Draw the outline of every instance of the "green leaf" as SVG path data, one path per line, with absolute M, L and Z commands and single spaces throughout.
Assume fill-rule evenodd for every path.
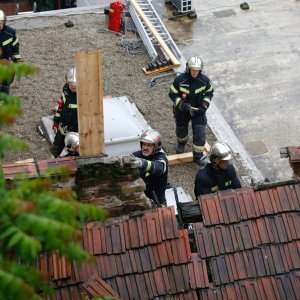
M 23 142 L 7 134 L 1 134 L 0 137 L 0 157 L 2 157 L 6 151 L 10 150 L 19 151 L 24 151 L 28 149 L 28 146 Z

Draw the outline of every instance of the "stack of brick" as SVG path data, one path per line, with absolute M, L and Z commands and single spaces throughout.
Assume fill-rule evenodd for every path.
M 77 192 L 77 199 L 80 201 L 97 205 L 104 208 L 108 211 L 110 217 L 116 217 L 136 211 L 142 211 L 150 208 L 150 201 L 144 194 L 145 185 L 143 181 L 139 176 L 139 170 L 121 165 L 117 157 L 104 157 L 77 157 L 69 157 L 58 159 L 45 160 L 39 161 L 29 160 L 12 164 L 3 164 L 2 168 L 9 185 L 13 186 L 13 180 L 16 176 L 25 174 L 30 178 L 41 176 L 50 168 L 61 166 L 68 168 L 72 174 L 67 181 L 63 181 L 57 182 L 53 188 L 59 188 L 66 187 L 71 188 Z
M 295 179 L 300 180 L 300 147 L 285 147 L 280 149 L 280 156 L 283 157 L 289 158 L 289 163 L 291 167 L 293 170 Z

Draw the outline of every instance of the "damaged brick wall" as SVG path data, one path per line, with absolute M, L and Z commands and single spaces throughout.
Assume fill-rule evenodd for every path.
M 29 160 L 12 164 L 3 164 L 2 167 L 5 176 L 9 183 L 17 174 L 27 174 L 28 178 L 33 178 L 39 175 L 43 176 L 44 172 L 48 169 L 53 167 L 62 166 L 67 167 L 71 172 L 70 178 L 65 182 L 57 182 L 54 188 L 59 188 L 68 187 L 73 189 L 77 194 L 77 199 L 80 201 L 97 205 L 105 208 L 108 212 L 110 217 L 116 217 L 136 211 L 142 211 L 150 208 L 150 200 L 144 195 L 145 185 L 142 179 L 140 178 L 138 169 L 122 165 L 117 157 L 104 157 L 77 157 L 79 158 L 71 157 L 39 161 Z

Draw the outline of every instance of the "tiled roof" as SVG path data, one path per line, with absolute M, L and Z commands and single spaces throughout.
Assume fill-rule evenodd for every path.
M 194 243 L 187 229 L 178 229 L 174 208 L 170 207 L 147 211 L 141 216 L 109 224 L 94 222 L 87 224 L 83 229 L 83 246 L 95 259 L 94 263 L 84 264 L 79 268 L 75 263 L 67 263 L 63 258 L 45 257 L 41 261 L 41 269 L 47 271 L 56 290 L 56 294 L 50 299 L 82 299 L 86 296 L 105 295 L 117 295 L 122 299 L 268 299 L 300 299 L 300 184 L 293 184 L 256 191 L 250 188 L 226 191 L 199 197 L 199 205 L 203 218 L 203 222 L 193 223 Z

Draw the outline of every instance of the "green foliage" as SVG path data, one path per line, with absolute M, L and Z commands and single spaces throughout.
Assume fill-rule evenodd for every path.
M 105 213 L 102 209 L 76 201 L 76 195 L 72 190 L 64 189 L 53 191 L 52 188 L 56 180 L 64 180 L 69 174 L 65 169 L 59 168 L 47 172 L 43 178 L 29 179 L 20 175 L 13 183 L 14 189 L 8 189 L 6 179 L 0 166 L 0 299 L 42 299 L 44 294 L 49 294 L 51 290 L 44 276 L 35 267 L 35 263 L 41 252 L 56 253 L 66 257 L 69 261 L 76 260 L 79 264 L 92 258 L 80 246 L 82 222 L 90 220 L 100 220 L 105 218 Z M 0 127 L 12 125 L 21 113 L 21 101 L 17 98 L 0 93 Z M 14 73 L 17 79 L 31 74 L 35 71 L 32 66 L 23 64 L 13 64 L 4 66 L 0 65 L 0 80 L 6 79 Z M 13 137 L 0 132 L 0 158 L 8 149 L 17 151 L 26 149 L 25 144 Z

